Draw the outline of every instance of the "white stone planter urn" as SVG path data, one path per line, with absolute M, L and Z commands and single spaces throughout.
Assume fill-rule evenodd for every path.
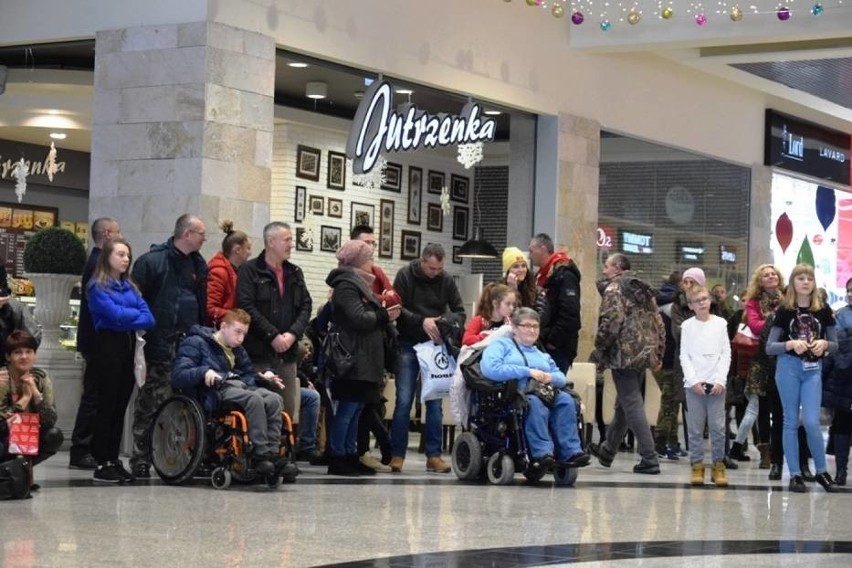
M 59 341 L 61 332 L 60 327 L 68 318 L 70 314 L 69 299 L 74 286 L 80 281 L 80 275 L 41 273 L 29 273 L 24 276 L 31 280 L 35 288 L 36 304 L 34 312 L 35 321 L 42 327 L 42 340 L 38 351 L 56 351 L 64 349 Z

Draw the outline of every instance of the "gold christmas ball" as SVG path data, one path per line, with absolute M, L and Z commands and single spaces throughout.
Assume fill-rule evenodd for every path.
M 627 20 L 629 24 L 634 25 L 638 24 L 641 18 L 640 14 L 639 13 L 635 11 L 631 11 L 627 16 Z
M 564 15 L 564 7 L 560 4 L 554 4 L 551 11 L 553 16 L 556 18 L 562 18 Z
M 536 0 L 526 0 L 526 2 L 528 5 L 529 6 L 536 6 L 537 4 Z
M 730 11 L 729 16 L 732 21 L 736 22 L 740 22 L 743 18 L 743 12 L 739 6 L 734 6 Z
M 673 17 L 674 13 L 673 9 L 671 7 L 667 7 L 662 10 L 662 15 L 663 19 L 670 19 Z

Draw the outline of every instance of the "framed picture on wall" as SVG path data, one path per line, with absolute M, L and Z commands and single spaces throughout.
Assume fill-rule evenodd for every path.
M 320 250 L 335 253 L 341 245 L 341 241 L 342 231 L 340 227 L 336 227 L 321 225 Z
M 400 164 L 389 162 L 387 163 L 385 181 L 381 186 L 381 189 L 393 191 L 401 193 L 402 185 L 402 180 L 403 166 Z
M 312 195 L 309 199 L 309 210 L 312 214 L 320 216 L 324 214 L 324 198 L 321 196 L 316 196 Z
M 356 202 L 351 202 L 351 213 L 350 230 L 356 226 L 365 225 L 375 228 L 374 222 L 375 206 Z
M 379 231 L 379 257 L 386 258 L 393 258 L 393 252 L 394 218 L 395 203 L 393 200 L 385 199 L 380 199 L 380 206 Z
M 427 219 L 426 228 L 432 231 L 443 232 L 443 211 L 440 205 L 435 203 L 427 203 Z
M 294 221 L 299 223 L 304 222 L 306 205 L 306 188 L 303 186 L 296 186 L 295 199 L 295 204 Z
M 468 177 L 452 174 L 451 177 L 450 196 L 451 200 L 467 204 L 470 200 L 469 183 L 469 179 Z
M 403 260 L 413 260 L 419 258 L 420 253 L 421 233 L 417 231 L 413 231 L 403 230 L 401 233 L 401 253 L 400 258 Z
M 298 251 L 313 252 L 313 239 L 308 234 L 306 229 L 300 227 L 296 229 L 296 250 Z
M 445 174 L 441 172 L 430 170 L 428 174 L 428 193 L 433 194 L 440 195 L 445 184 Z
M 453 245 L 452 250 L 452 262 L 455 264 L 463 264 L 463 259 L 459 256 L 460 254 L 461 246 Z
M 340 199 L 331 198 L 327 198 L 327 216 L 337 218 L 342 218 L 343 201 Z
M 296 177 L 315 181 L 319 181 L 321 151 L 318 149 L 298 144 L 297 148 Z
M 341 191 L 345 190 L 346 174 L 346 155 L 338 152 L 328 151 L 327 178 L 327 188 Z
M 469 227 L 468 229 L 469 221 L 469 207 L 454 206 L 453 211 L 453 234 L 452 232 L 453 239 L 464 241 L 468 240 Z
M 408 222 L 412 224 L 421 225 L 422 198 L 422 177 L 423 169 L 409 165 L 408 210 Z

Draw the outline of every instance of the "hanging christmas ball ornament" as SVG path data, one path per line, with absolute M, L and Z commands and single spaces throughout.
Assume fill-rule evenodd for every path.
M 551 12 L 554 18 L 562 18 L 564 15 L 564 7 L 560 4 L 554 4 L 552 7 Z
M 612 26 L 611 22 L 609 20 L 605 20 L 600 23 L 600 29 L 605 32 L 610 30 Z
M 544 6 L 546 0 L 535 0 L 535 4 L 540 7 Z
M 584 21 L 584 15 L 583 13 L 579 11 L 575 11 L 571 16 L 571 20 L 574 25 L 581 25 Z
M 730 11 L 729 16 L 732 21 L 737 22 L 742 21 L 743 17 L 743 12 L 739 6 L 734 6 Z
M 791 13 L 788 7 L 782 5 L 778 8 L 776 13 L 778 20 L 782 21 L 786 21 L 790 19 Z
M 634 10 L 631 10 L 627 16 L 627 20 L 629 24 L 634 25 L 638 24 L 641 18 L 640 14 Z
M 526 0 L 527 5 L 530 6 L 536 6 L 538 2 L 538 0 Z
M 672 8 L 673 7 L 668 6 L 663 9 L 661 14 L 663 19 L 672 19 L 674 12 Z
M 811 11 L 812 15 L 816 16 L 820 16 L 824 13 L 824 9 L 823 5 L 819 3 L 815 3 L 811 8 Z
M 695 16 L 695 22 L 698 26 L 702 26 L 706 25 L 707 21 L 707 18 L 705 14 L 701 13 L 700 13 Z

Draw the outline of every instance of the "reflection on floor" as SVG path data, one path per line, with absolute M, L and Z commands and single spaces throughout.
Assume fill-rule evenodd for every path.
M 814 484 L 805 495 L 786 491 L 787 478 L 770 483 L 754 461 L 729 474 L 729 489 L 689 487 L 689 461 L 664 462 L 661 476 L 636 475 L 631 471 L 636 455 L 621 452 L 610 470 L 595 463 L 582 470 L 575 488 L 556 488 L 549 479 L 531 487 L 519 476 L 512 487 L 460 483 L 453 475 L 426 474 L 424 457 L 410 452 L 403 473 L 353 479 L 326 476 L 323 468 L 304 465 L 298 482 L 272 491 L 260 486 L 236 486 L 217 492 L 206 480 L 179 487 L 167 486 L 157 479 L 126 487 L 93 485 L 88 472 L 67 470 L 68 455 L 62 452 L 35 470 L 42 489 L 32 500 L 1 503 L 3 549 L 0 564 L 5 567 L 54 566 L 359 566 L 557 566 L 562 564 L 683 566 L 683 556 L 700 556 L 702 565 L 772 566 L 785 565 L 849 566 L 852 559 L 852 490 L 830 495 Z

